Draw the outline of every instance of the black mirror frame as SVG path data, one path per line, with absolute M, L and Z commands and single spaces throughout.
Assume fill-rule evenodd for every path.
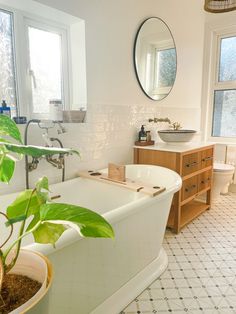
M 172 37 L 176 52 L 176 72 L 175 79 L 176 81 L 177 71 L 177 51 L 175 41 L 172 33 L 168 25 L 160 18 L 153 16 L 150 17 L 145 19 L 140 25 L 136 33 L 134 41 L 133 52 L 133 62 L 135 73 L 136 78 L 141 89 L 146 96 L 153 101 L 160 101 L 166 98 L 171 92 L 173 88 L 174 84 L 172 86 L 169 92 L 166 96 L 159 100 L 158 99 L 154 99 L 147 93 L 143 87 L 139 78 L 139 77 L 136 64 L 136 52 L 137 40 L 140 32 L 144 24 L 149 20 L 154 18 L 159 20 L 162 21 L 169 31 L 171 36 Z M 174 82 L 175 84 L 175 81 Z

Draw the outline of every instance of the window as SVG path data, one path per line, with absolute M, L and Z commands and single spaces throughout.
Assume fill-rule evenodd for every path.
M 29 108 L 21 108 L 21 113 L 28 115 L 31 118 L 49 118 L 49 100 L 54 99 L 61 100 L 62 104 L 69 103 L 68 99 L 69 91 L 65 89 L 69 86 L 64 84 L 64 80 L 68 80 L 68 73 L 66 73 L 68 60 L 66 54 L 67 48 L 62 46 L 67 43 L 66 32 L 65 30 L 34 20 L 29 19 L 25 17 L 21 18 L 22 27 L 21 32 L 14 34 L 13 20 L 18 18 L 18 11 L 11 12 L 0 9 L 0 101 L 5 100 L 7 104 L 11 107 L 11 117 L 16 116 L 17 93 L 16 82 L 16 70 L 22 73 L 26 73 L 26 80 L 19 80 L 18 84 L 20 89 L 28 91 L 27 96 L 23 99 L 24 103 Z M 21 62 L 15 63 L 15 55 L 14 44 L 17 34 L 21 37 L 22 47 L 16 47 L 17 52 L 20 56 Z M 24 63 L 22 56 L 25 56 Z
M 63 110 L 86 110 L 87 102 L 86 71 L 85 36 L 85 21 L 63 12 L 37 3 L 32 1 L 27 1 L 20 3 L 14 0 L 9 0 L 10 7 L 0 4 L 0 105 L 3 99 L 11 109 L 11 117 L 18 115 L 25 116 L 29 119 L 35 118 L 42 119 L 50 119 L 50 100 L 59 100 L 62 102 Z M 40 14 L 35 16 L 35 11 Z
M 170 48 L 168 49 L 156 49 L 155 64 L 155 83 L 154 88 L 157 89 L 167 89 L 166 94 L 168 94 L 174 83 L 176 74 L 176 53 L 175 48 Z
M 63 81 L 65 77 L 66 73 L 63 74 L 62 67 L 63 69 L 62 46 L 62 34 L 50 30 L 44 25 L 45 29 L 41 29 L 36 26 L 31 26 L 35 24 L 31 21 L 27 21 L 27 31 L 29 47 L 28 49 L 29 57 L 29 73 L 31 78 L 31 82 L 30 86 L 32 103 L 31 110 L 31 116 L 33 117 L 37 115 L 44 116 L 50 114 L 49 107 L 49 101 L 53 99 L 61 100 L 62 104 L 65 104 L 64 92 L 63 85 L 64 87 Z
M 153 64 L 153 67 L 149 66 L 147 69 L 153 69 L 152 71 L 150 70 L 147 72 L 150 77 L 148 81 L 149 83 L 148 88 L 150 93 L 154 99 L 160 100 L 166 97 L 169 93 L 172 88 L 173 84 L 175 80 L 176 72 L 176 50 L 173 46 L 173 41 L 169 42 L 168 40 L 164 40 L 154 45 L 150 45 L 150 51 L 148 55 L 149 59 L 149 64 L 147 61 L 147 65 Z
M 221 138 L 236 138 L 236 29 L 235 33 L 231 33 L 216 32 L 214 38 L 215 44 L 213 44 L 214 51 L 212 51 L 214 61 L 214 53 L 215 51 L 215 63 L 213 60 L 212 81 L 211 95 L 212 103 L 212 123 L 211 136 Z
M 11 110 L 15 112 L 16 106 L 16 87 L 15 64 L 14 56 L 13 33 L 13 17 L 11 12 L 0 10 L 0 69 L 1 73 L 0 78 L 0 101 L 5 100 L 8 105 L 11 106 Z

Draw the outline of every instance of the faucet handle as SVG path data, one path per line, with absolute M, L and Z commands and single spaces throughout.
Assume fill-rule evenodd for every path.
M 61 124 L 61 121 L 56 121 L 56 123 L 57 123 L 59 128 L 57 129 L 57 133 L 60 134 L 66 133 L 67 131 L 65 127 Z
M 171 122 L 169 118 L 168 117 L 164 118 L 155 118 L 155 116 L 152 120 L 151 117 L 148 121 L 148 122 L 152 122 L 156 123 L 161 122 L 169 122 L 167 123 L 171 124 Z
M 42 134 L 42 136 L 45 142 L 48 147 L 53 147 L 53 145 L 49 136 L 48 132 L 46 132 Z
M 32 171 L 36 169 L 37 169 L 37 167 L 39 163 L 39 159 L 37 157 L 33 157 L 32 160 L 32 162 L 28 163 L 28 167 L 27 165 L 28 169 L 27 170 L 31 172 Z

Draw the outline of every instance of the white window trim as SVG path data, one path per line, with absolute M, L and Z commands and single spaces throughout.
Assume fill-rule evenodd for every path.
M 30 19 L 48 25 L 53 28 L 58 28 L 62 30 L 66 33 L 67 37 L 64 42 L 62 55 L 68 55 L 68 63 L 64 64 L 66 68 L 67 78 L 64 77 L 64 85 L 63 87 L 65 95 L 65 110 L 87 110 L 87 89 L 86 66 L 85 29 L 85 22 L 81 19 L 42 4 L 28 0 L 24 0 L 21 4 L 14 0 L 0 0 L 0 8 L 13 13 L 14 23 L 13 27 L 14 31 L 14 47 L 15 55 L 16 77 L 17 105 L 17 109 L 18 115 L 27 116 L 28 119 L 33 118 L 30 115 L 30 108 L 31 104 L 29 98 L 29 88 L 27 88 L 31 82 L 27 73 L 28 60 L 27 59 L 27 34 L 24 28 L 24 19 Z M 33 13 L 37 11 L 37 15 Z
M 230 23 L 227 27 L 223 26 L 223 20 L 218 24 L 212 23 L 206 25 L 205 41 L 204 48 L 203 76 L 202 97 L 202 128 L 204 131 L 203 140 L 207 141 L 211 141 L 217 143 L 236 143 L 236 137 L 214 137 L 211 135 L 212 131 L 213 116 L 214 96 L 214 90 L 236 89 L 236 81 L 226 82 L 218 82 L 218 73 L 219 69 L 218 64 L 218 59 L 220 47 L 219 46 L 220 38 L 236 36 L 236 26 L 235 21 Z
M 12 7 L 7 6 L 3 4 L 0 4 L 1 9 L 5 10 L 13 15 L 13 31 L 14 33 L 13 42 L 15 57 L 16 83 L 17 111 L 18 115 L 25 116 L 32 118 L 49 118 L 41 114 L 33 114 L 32 111 L 31 78 L 29 74 L 28 36 L 27 27 L 30 26 L 60 34 L 62 37 L 62 73 L 63 79 L 62 86 L 62 90 L 64 102 L 64 109 L 69 110 L 70 99 L 72 94 L 72 84 L 70 84 L 71 78 L 71 69 L 69 55 L 70 44 L 68 27 L 52 21 L 38 17 L 29 13 L 20 11 Z
M 157 95 L 161 95 L 160 99 L 162 99 L 169 93 L 172 88 L 172 86 L 161 87 L 157 88 L 156 85 L 157 78 L 156 77 L 156 64 L 157 60 L 156 55 L 157 51 L 161 51 L 175 48 L 173 41 L 174 40 L 163 40 L 159 42 L 157 43 L 159 44 L 151 44 L 150 47 L 150 52 L 151 56 L 152 56 L 150 61 L 153 65 L 151 68 L 153 69 L 151 73 L 150 74 L 150 82 L 153 82 L 152 86 L 149 86 L 149 93 L 154 97 Z
M 28 92 L 28 98 L 29 104 L 27 110 L 31 118 L 47 119 L 49 114 L 39 114 L 33 113 L 33 109 L 31 105 L 32 103 L 32 92 L 31 83 L 32 77 L 30 74 L 30 59 L 28 47 L 29 47 L 28 27 L 32 27 L 57 34 L 61 36 L 62 42 L 62 57 L 61 64 L 62 80 L 61 85 L 62 91 L 63 109 L 68 110 L 68 104 L 70 104 L 70 86 L 73 84 L 69 84 L 70 80 L 71 80 L 71 76 L 69 72 L 69 66 L 68 61 L 69 63 L 68 44 L 68 34 L 67 30 L 57 26 L 57 25 L 42 20 L 38 21 L 38 20 L 27 17 L 24 14 L 23 18 L 24 22 L 24 31 L 26 43 L 27 51 L 25 52 L 27 55 L 27 64 L 24 65 L 24 70 L 26 69 L 27 76 L 26 85 L 26 89 Z
M 13 54 L 13 64 L 15 75 L 15 87 L 16 109 L 17 115 L 19 115 L 19 93 L 18 82 L 17 63 L 17 57 L 16 59 L 17 53 L 17 49 L 15 39 L 15 13 L 12 9 L 5 5 L 0 5 L 0 9 L 11 15 L 13 25 L 12 26 L 12 36 Z

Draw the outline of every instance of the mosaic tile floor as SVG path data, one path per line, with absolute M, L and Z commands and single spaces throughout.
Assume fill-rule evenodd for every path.
M 147 314 L 156 313 L 188 313 L 195 314 L 199 313 L 210 314 L 236 313 L 236 194 L 233 194 L 225 196 L 221 196 L 217 202 L 214 202 L 211 210 L 206 212 L 186 227 L 183 230 L 179 235 L 175 235 L 169 231 L 166 232 L 164 243 L 164 247 L 168 255 L 169 263 L 167 270 L 162 274 L 161 278 L 157 280 L 131 303 L 121 314 L 130 314 L 143 313 Z

